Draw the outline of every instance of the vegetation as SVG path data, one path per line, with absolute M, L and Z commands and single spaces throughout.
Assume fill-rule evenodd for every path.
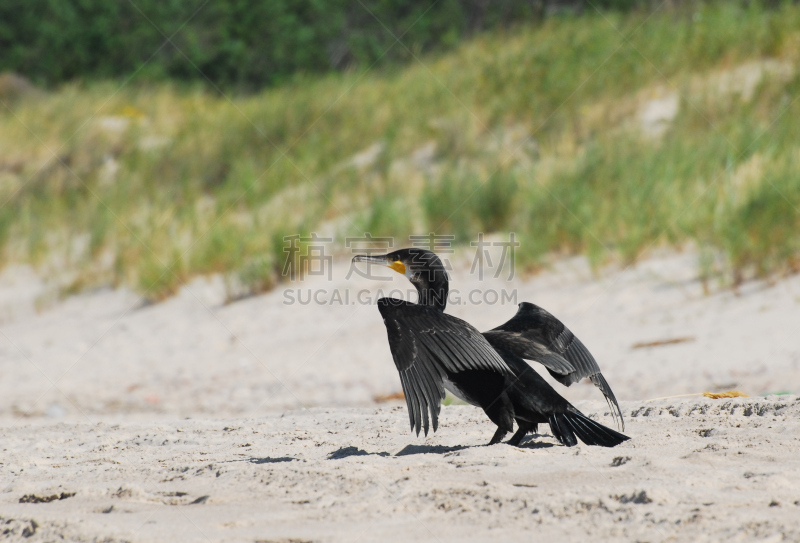
M 147 81 L 179 80 L 248 91 L 292 80 L 297 75 L 346 69 L 385 66 L 411 61 L 424 52 L 448 50 L 478 31 L 502 28 L 525 22 L 535 24 L 554 14 L 592 12 L 598 9 L 641 10 L 662 8 L 665 0 L 357 0 L 229 0 L 223 1 L 141 0 L 122 2 L 115 0 L 4 0 L 0 5 L 0 70 L 18 73 L 41 85 L 49 86 L 77 79 L 120 78 Z M 669 0 L 669 5 L 694 4 L 697 0 Z M 745 6 L 759 0 L 728 0 Z
M 11 70 L 43 83 L 58 83 L 77 78 L 135 77 L 147 80 L 172 78 L 232 87 L 257 88 L 289 79 L 299 72 L 321 72 L 358 65 L 363 67 L 412 59 L 414 55 L 431 49 L 452 47 L 465 36 L 479 30 L 505 25 L 512 21 L 533 20 L 543 17 L 545 2 L 532 3 L 509 0 L 478 2 L 467 0 L 410 1 L 406 0 L 364 0 L 352 2 L 341 0 L 242 0 L 219 2 L 189 2 L 177 0 L 139 0 L 130 3 L 113 0 L 7 0 L 0 5 L 0 71 Z M 648 4 L 642 1 L 610 1 L 614 4 Z M 557 5 L 563 2 L 548 0 L 547 4 Z
M 484 34 L 452 50 L 389 72 L 358 71 L 302 78 L 251 96 L 229 98 L 207 90 L 167 84 L 73 83 L 54 91 L 3 102 L 0 118 L 0 236 L 3 262 L 31 262 L 48 269 L 68 269 L 72 290 L 96 284 L 135 284 L 153 300 L 169 295 L 192 275 L 221 272 L 246 292 L 268 289 L 278 280 L 285 255 L 283 237 L 290 234 L 383 235 L 398 237 L 433 231 L 466 240 L 482 232 L 517 232 L 526 265 L 541 265 L 551 253 L 587 253 L 596 266 L 612 258 L 632 261 L 654 246 L 695 244 L 703 252 L 707 274 L 723 272 L 733 280 L 800 269 L 800 73 L 800 6 L 786 4 L 773 9 L 724 3 L 648 14 L 611 12 L 555 16 L 538 25 Z

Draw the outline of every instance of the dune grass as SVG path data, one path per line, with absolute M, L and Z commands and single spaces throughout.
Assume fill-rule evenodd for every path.
M 705 271 L 734 281 L 800 269 L 800 75 L 800 6 L 787 4 L 775 9 L 719 3 L 691 10 L 553 17 L 541 25 L 483 35 L 449 53 L 420 59 L 401 69 L 312 77 L 250 96 L 225 97 L 211 89 L 115 82 L 77 84 L 0 105 L 0 236 L 3 263 L 29 262 L 58 274 L 69 292 L 100 284 L 132 284 L 154 301 L 170 295 L 190 276 L 221 272 L 243 293 L 267 290 L 279 282 L 285 257 L 283 236 L 313 232 L 333 236 L 341 249 L 344 237 L 369 233 L 405 240 L 413 233 L 453 234 L 460 243 L 476 238 L 478 232 L 518 232 L 520 262 L 535 267 L 553 253 L 586 253 L 596 266 L 614 258 L 632 262 L 652 247 L 695 243 L 704 255 Z M 648 128 L 642 116 L 652 99 L 677 99 L 677 114 Z

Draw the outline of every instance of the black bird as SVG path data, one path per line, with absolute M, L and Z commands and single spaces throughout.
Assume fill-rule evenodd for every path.
M 406 276 L 419 292 L 419 304 L 393 298 L 381 298 L 376 302 L 386 325 L 391 352 L 399 373 L 407 404 L 412 431 L 428 433 L 430 426 L 436 431 L 441 404 L 447 390 L 468 403 L 481 407 L 493 423 L 498 427 L 489 444 L 499 443 L 517 422 L 518 429 L 508 443 L 518 446 L 527 433 L 537 431 L 539 423 L 548 423 L 554 436 L 565 446 L 577 445 L 576 437 L 587 444 L 612 447 L 630 438 L 588 418 L 557 393 L 524 359 L 542 363 L 555 379 L 567 386 L 587 376 L 603 392 L 614 416 L 622 426 L 622 417 L 617 401 L 589 351 L 558 319 L 534 304 L 520 303 L 518 313 L 505 324 L 482 334 L 467 322 L 444 313 L 449 289 L 448 277 L 442 262 L 434 252 L 410 247 L 384 255 L 357 255 L 352 260 L 384 265 Z

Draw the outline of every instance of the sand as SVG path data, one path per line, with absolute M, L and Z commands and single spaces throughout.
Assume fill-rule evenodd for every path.
M 593 276 L 582 259 L 565 260 L 534 278 L 482 281 L 465 273 L 453 273 L 453 289 L 517 289 L 517 300 L 538 303 L 563 319 L 595 355 L 621 403 L 631 441 L 612 449 L 559 446 L 544 426 L 521 447 L 485 446 L 494 430 L 482 412 L 466 405 L 443 406 L 441 430 L 427 437 L 411 435 L 403 402 L 375 403 L 374 397 L 400 390 L 377 309 L 361 304 L 285 305 L 285 289 L 225 305 L 222 279 L 194 280 L 174 299 L 148 306 L 129 290 L 100 290 L 61 300 L 52 297 L 50 287 L 27 268 L 8 268 L 0 278 L 0 539 L 99 541 L 393 541 L 508 540 L 743 541 L 800 541 L 800 340 L 800 278 L 748 283 L 737 290 L 715 288 L 707 295 L 698 279 L 695 255 L 663 254 L 634 267 Z M 313 277 L 290 288 L 376 292 L 408 287 L 403 280 L 376 282 L 357 277 L 346 279 L 347 263 L 337 261 L 331 281 Z M 447 310 L 485 330 L 509 319 L 517 307 L 508 304 L 453 305 Z M 611 425 L 608 410 L 594 386 L 579 384 L 561 391 L 588 415 Z M 754 397 L 714 400 L 697 396 L 663 399 L 653 398 L 740 388 Z

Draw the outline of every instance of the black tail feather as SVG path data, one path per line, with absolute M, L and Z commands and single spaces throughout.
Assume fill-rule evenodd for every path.
M 564 446 L 573 446 L 577 445 L 575 434 L 563 414 L 552 414 L 549 419 L 549 423 L 553 434 Z
M 608 447 L 614 447 L 630 438 L 591 419 L 576 410 L 565 413 L 552 414 L 549 418 L 549 423 L 554 436 L 565 446 L 573 446 L 577 444 L 576 435 L 584 444 Z
M 610 409 L 612 417 L 622 432 L 624 430 L 624 420 L 618 402 L 604 377 L 600 372 L 590 377 L 591 382 L 597 386 L 603 393 Z

